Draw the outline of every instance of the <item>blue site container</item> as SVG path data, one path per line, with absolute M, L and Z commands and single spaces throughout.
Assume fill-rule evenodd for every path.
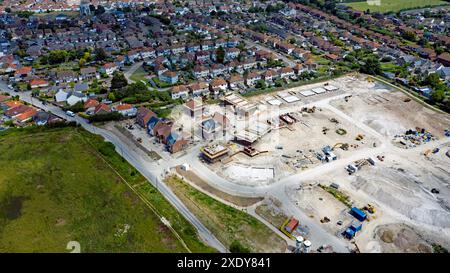
M 344 236 L 349 239 L 351 239 L 355 236 L 355 232 L 351 229 L 349 228 L 348 227 L 344 233 Z
M 355 207 L 353 207 L 350 212 L 354 217 L 360 221 L 362 221 L 366 220 L 367 216 L 363 211 Z
M 355 233 L 361 231 L 362 227 L 362 224 L 360 223 L 353 223 L 349 228 L 355 232 Z

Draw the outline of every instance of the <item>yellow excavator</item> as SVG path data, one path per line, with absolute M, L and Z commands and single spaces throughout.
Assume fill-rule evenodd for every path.
M 372 214 L 374 214 L 376 211 L 375 207 L 371 204 L 367 204 L 363 209 L 367 211 Z
M 355 139 L 355 140 L 360 141 L 363 139 L 364 139 L 364 135 L 362 134 L 358 134 L 356 138 Z
M 332 148 L 333 151 L 336 148 L 341 148 L 343 150 L 348 150 L 349 146 L 349 144 L 347 143 L 336 143 Z

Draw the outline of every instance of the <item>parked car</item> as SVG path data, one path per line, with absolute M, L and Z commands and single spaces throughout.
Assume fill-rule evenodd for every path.
M 67 115 L 71 117 L 75 117 L 75 113 L 71 111 L 66 111 L 66 115 Z

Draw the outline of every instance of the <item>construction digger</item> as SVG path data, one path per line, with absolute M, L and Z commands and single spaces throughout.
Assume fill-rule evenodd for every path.
M 330 122 L 334 123 L 339 124 L 339 121 L 337 119 L 333 118 L 332 119 L 331 117 Z
M 350 175 L 359 171 L 362 166 L 369 164 L 369 161 L 366 159 L 361 159 L 352 164 L 347 165 L 345 169 L 348 171 L 349 175 Z
M 376 211 L 375 207 L 371 204 L 368 204 L 364 207 L 362 208 L 372 214 L 374 214 Z
M 311 107 L 313 108 L 308 108 L 306 107 L 302 108 L 302 112 L 313 113 L 315 112 L 316 108 L 316 106 Z
M 332 148 L 332 150 L 335 150 L 335 148 L 341 148 L 343 150 L 348 150 L 349 146 L 349 144 L 347 143 L 336 143 Z

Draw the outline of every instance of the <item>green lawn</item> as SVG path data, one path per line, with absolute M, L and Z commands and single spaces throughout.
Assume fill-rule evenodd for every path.
M 387 62 L 389 63 L 381 63 L 381 67 L 383 71 L 391 72 L 395 72 L 400 71 L 401 67 L 400 67 L 397 65 L 393 63 L 391 63 Z
M 444 1 L 438 0 L 380 0 L 380 5 L 369 5 L 367 1 L 355 2 L 347 3 L 347 5 L 357 10 L 366 11 L 368 8 L 372 12 L 380 12 L 384 13 L 389 12 L 396 12 L 403 9 L 410 9 L 423 7 L 428 6 L 433 6 L 447 4 L 449 3 Z M 371 2 L 376 3 L 376 1 L 368 1 Z
M 65 247 L 69 241 L 78 241 L 81 245 L 81 252 L 187 252 L 188 248 L 194 252 L 208 252 L 215 251 L 199 241 L 196 231 L 164 198 L 145 178 L 115 152 L 114 146 L 96 135 L 91 134 L 79 128 L 68 127 L 51 129 L 43 128 L 11 129 L 0 134 L 0 252 L 68 252 Z M 176 232 L 172 231 L 161 222 L 157 214 L 167 218 Z M 176 233 L 183 239 L 177 239 Z
M 148 74 L 144 69 L 141 65 L 130 77 L 130 79 L 136 82 L 143 81 L 144 81 L 146 85 L 148 84 L 148 80 L 144 77 L 148 75 Z
M 225 246 L 229 247 L 233 242 L 237 241 L 252 252 L 285 252 L 287 246 L 285 241 L 261 222 L 252 216 L 244 212 L 224 204 L 192 187 L 176 176 L 173 176 L 166 179 L 166 183 L 170 186 L 172 190 L 180 199 Z

